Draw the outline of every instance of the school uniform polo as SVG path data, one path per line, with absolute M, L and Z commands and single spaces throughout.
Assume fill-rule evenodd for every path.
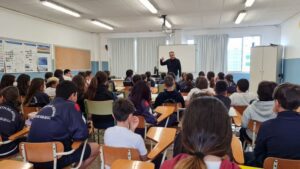
M 44 107 L 46 105 L 50 103 L 50 99 L 49 97 L 46 93 L 38 91 L 38 92 L 35 93 L 30 102 L 29 106 L 34 107 Z

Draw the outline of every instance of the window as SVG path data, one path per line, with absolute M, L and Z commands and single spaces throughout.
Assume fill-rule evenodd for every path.
M 228 58 L 227 62 L 228 66 L 228 72 L 249 72 L 250 70 L 250 57 L 251 47 L 260 45 L 260 36 L 246 36 L 248 37 L 234 38 L 229 38 L 228 45 Z
M 194 44 L 194 40 L 187 40 L 187 44 Z

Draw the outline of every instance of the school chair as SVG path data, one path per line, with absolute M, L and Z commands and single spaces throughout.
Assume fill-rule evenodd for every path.
M 28 119 L 28 114 L 32 113 L 33 112 L 37 112 L 42 108 L 38 107 L 32 107 L 21 105 L 21 110 L 25 119 Z
M 255 147 L 255 143 L 256 137 L 260 128 L 261 122 L 256 121 L 254 120 L 250 120 L 247 127 L 252 133 L 252 140 L 251 144 L 253 149 Z
M 300 160 L 296 160 L 286 159 L 271 157 L 269 157 L 264 160 L 263 168 L 266 169 L 300 169 Z
M 117 147 L 113 147 L 102 145 L 101 144 L 100 150 L 101 168 L 102 169 L 104 169 L 106 165 L 107 166 L 112 166 L 113 162 L 119 159 L 136 160 L 140 160 L 140 155 L 137 149 L 129 148 Z
M 132 86 L 125 86 L 124 90 L 123 91 L 124 98 L 127 99 L 130 93 Z
M 145 116 L 138 115 L 140 116 L 137 116 L 139 120 L 139 125 L 138 123 L 137 129 L 144 129 L 144 139 L 146 139 L 146 135 L 148 128 L 152 125 L 148 123 L 147 123 L 144 117 Z
M 155 165 L 153 163 L 149 162 L 134 161 L 130 160 L 118 159 L 120 160 L 117 160 L 112 164 L 111 169 L 154 169 L 155 167 Z
M 33 169 L 33 165 L 31 163 L 18 161 L 12 160 L 6 160 L 8 159 L 0 161 L 0 168 L 3 169 Z
M 81 142 L 77 142 L 73 143 L 72 148 L 73 149 L 67 152 L 64 152 L 64 145 L 60 142 L 47 142 L 37 143 L 23 142 L 19 144 L 19 149 L 23 158 L 24 163 L 25 162 L 40 163 L 46 162 L 53 161 L 53 169 L 57 169 L 57 160 L 59 160 L 62 156 L 69 155 L 75 152 L 76 148 L 77 150 L 81 144 Z M 87 143 L 87 140 L 85 140 L 83 146 L 83 148 L 81 153 L 80 160 L 77 165 L 76 167 L 71 166 L 71 169 L 77 169 L 81 166 L 83 159 Z
M 176 112 L 177 116 L 177 120 L 179 123 L 180 119 L 179 121 L 180 117 L 180 108 L 182 108 L 182 104 L 180 103 L 163 103 L 163 106 L 173 106 L 174 108 L 174 112 Z
M 158 84 L 158 93 L 164 92 L 165 87 L 164 84 Z
M 244 159 L 244 154 L 242 144 L 239 138 L 234 135 L 232 136 L 231 147 L 232 153 L 234 160 L 237 164 L 244 164 L 245 160 Z
M 241 115 L 243 115 L 243 113 L 247 107 L 248 106 L 233 106 L 234 109 Z
M 88 119 L 91 115 L 103 116 L 110 115 L 112 116 L 113 112 L 112 113 L 113 100 L 101 101 L 93 101 L 85 99 L 85 106 Z M 100 142 L 100 130 L 106 129 L 108 127 L 99 128 L 95 127 L 95 123 L 94 125 L 92 121 L 91 122 L 92 126 L 96 129 L 97 129 L 97 133 L 98 143 Z M 95 133 L 92 131 L 91 131 L 93 136 Z
M 167 127 L 169 120 L 169 118 L 173 113 L 175 109 L 175 107 L 173 106 L 158 106 L 154 111 L 159 114 L 161 115 L 157 118 L 157 122 L 158 124 L 165 120 L 166 120 L 165 125 L 165 127 Z

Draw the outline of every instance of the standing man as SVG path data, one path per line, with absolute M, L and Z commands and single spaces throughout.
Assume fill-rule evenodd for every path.
M 175 58 L 175 54 L 174 51 L 170 51 L 169 54 L 170 59 L 169 59 L 165 61 L 164 62 L 164 58 L 161 58 L 160 60 L 160 64 L 161 66 L 166 65 L 167 65 L 168 70 L 168 74 L 170 72 L 173 72 L 178 78 L 178 74 L 180 78 L 181 74 L 181 64 L 179 59 Z

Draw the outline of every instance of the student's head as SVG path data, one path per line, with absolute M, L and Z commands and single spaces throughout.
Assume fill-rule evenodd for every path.
M 230 83 L 234 82 L 233 77 L 233 75 L 232 74 L 228 74 L 225 76 L 225 80 L 229 83 Z
M 133 75 L 133 70 L 130 69 L 126 71 L 126 77 L 132 77 Z
M 18 88 L 13 86 L 8 86 L 1 90 L 1 94 L 3 98 L 3 103 L 5 104 L 7 103 L 14 106 L 14 108 L 18 111 L 20 111 L 20 101 L 19 99 L 20 97 Z
M 196 80 L 196 87 L 199 89 L 207 89 L 208 87 L 208 83 L 206 78 L 204 77 L 198 77 Z
M 210 80 L 215 78 L 215 73 L 213 71 L 209 71 L 207 74 L 207 77 L 208 81 L 212 81 Z
M 215 91 L 217 95 L 226 95 L 227 93 L 227 89 L 228 85 L 224 80 L 221 80 L 217 81 L 215 88 Z
M 25 96 L 27 93 L 28 87 L 29 89 L 30 81 L 30 76 L 26 74 L 22 74 L 18 76 L 17 81 L 17 87 L 19 90 L 19 92 L 21 96 Z
M 44 79 L 40 78 L 34 78 L 31 82 L 30 86 L 29 86 L 27 95 L 25 97 L 24 104 L 27 105 L 29 104 L 34 96 L 37 92 L 43 92 L 45 87 L 45 83 Z
M 150 102 L 151 100 L 151 93 L 150 89 L 147 84 L 143 81 L 138 81 L 133 87 L 130 94 L 129 95 L 129 96 L 131 100 L 134 104 L 136 106 L 140 106 L 141 102 L 144 100 Z
M 133 104 L 130 100 L 126 99 L 117 99 L 113 104 L 113 115 L 116 121 L 120 122 L 124 122 L 128 120 L 133 114 L 135 112 L 135 108 Z
M 90 78 L 91 80 L 92 76 L 92 72 L 90 71 L 86 71 L 85 73 L 87 78 Z M 110 72 L 108 71 L 104 71 L 106 72 L 108 76 L 110 76 Z
M 161 75 L 160 75 L 162 80 L 165 78 L 166 74 L 167 73 L 162 72 Z
M 223 72 L 219 72 L 217 76 L 218 76 L 218 80 L 225 80 L 225 74 Z
M 269 81 L 263 81 L 259 83 L 257 91 L 258 97 L 260 101 L 272 101 L 273 99 L 273 94 L 275 87 L 276 89 L 277 83 Z
M 46 87 L 49 88 L 47 87 L 56 88 L 59 82 L 59 79 L 56 77 L 52 77 L 48 78 L 48 79 L 46 83 Z
M 107 75 L 106 73 L 102 71 L 98 71 L 94 77 L 92 79 L 86 93 L 86 97 L 91 100 L 93 100 L 98 87 L 101 86 L 106 86 L 108 79 Z
M 82 76 L 84 79 L 86 77 L 86 73 L 84 72 L 78 72 L 78 75 Z
M 64 73 L 65 76 L 72 77 L 72 74 L 70 69 L 65 69 L 63 73 Z
M 248 91 L 249 87 L 249 81 L 246 79 L 240 79 L 239 81 L 238 79 L 237 86 L 237 91 L 239 92 L 243 92 L 243 93 Z
M 205 77 L 205 75 L 204 71 L 201 71 L 198 73 L 198 77 Z
M 58 78 L 58 80 L 59 78 L 61 82 L 63 79 L 63 71 L 60 69 L 56 69 L 54 72 L 54 76 Z
M 0 84 L 0 89 L 2 89 L 9 86 L 13 86 L 15 81 L 15 76 L 10 74 L 4 74 L 2 77 Z
M 168 75 L 169 75 L 173 77 L 175 79 L 176 79 L 176 75 L 172 72 L 168 72 L 167 76 Z
M 46 72 L 44 76 L 45 78 L 45 82 L 47 82 L 47 79 L 50 79 L 48 78 L 53 77 L 53 73 L 51 72 Z
M 77 75 L 73 77 L 72 81 L 76 86 L 78 95 L 79 94 L 83 94 L 85 91 L 85 81 L 83 77 L 79 75 Z
M 223 157 L 229 153 L 231 148 L 232 133 L 230 117 L 229 117 L 227 109 L 222 102 L 217 99 L 213 97 L 199 97 L 201 98 L 194 99 L 187 108 L 183 118 L 182 125 L 182 141 L 183 146 L 188 152 L 191 156 L 179 161 L 175 168 L 176 169 L 202 169 L 206 168 L 205 166 L 204 157 L 207 155 L 211 155 L 221 157 Z
M 147 82 L 147 76 L 145 74 L 141 74 L 141 79 L 146 82 Z
M 56 89 L 56 97 L 59 97 L 70 100 L 74 102 L 77 102 L 77 89 L 75 84 L 73 83 L 75 82 L 69 81 L 64 81 L 59 84 L 58 85 Z
M 181 79 L 182 81 L 186 81 L 186 80 L 187 76 L 186 78 L 187 75 L 188 74 L 183 72 L 181 75 Z
M 193 81 L 193 74 L 192 73 L 188 73 L 186 76 L 186 81 Z
M 110 71 L 106 70 L 107 71 L 103 71 L 107 74 L 108 80 L 111 80 L 110 73 Z
M 169 54 L 170 59 L 175 59 L 175 55 L 174 51 L 170 51 Z
M 167 75 L 164 80 L 164 84 L 166 88 L 172 88 L 173 87 L 175 82 L 173 77 L 169 75 Z
M 300 104 L 300 86 L 298 85 L 288 83 L 284 83 L 276 87 L 273 94 L 273 99 L 275 100 L 274 111 L 275 112 L 281 112 L 286 110 L 293 111 L 294 111 L 299 108 Z
M 135 84 L 140 81 L 142 81 L 142 79 L 141 75 L 137 74 L 135 74 L 132 78 L 132 83 Z
M 149 71 L 148 70 L 145 74 L 148 79 L 152 78 L 151 77 L 151 72 Z

